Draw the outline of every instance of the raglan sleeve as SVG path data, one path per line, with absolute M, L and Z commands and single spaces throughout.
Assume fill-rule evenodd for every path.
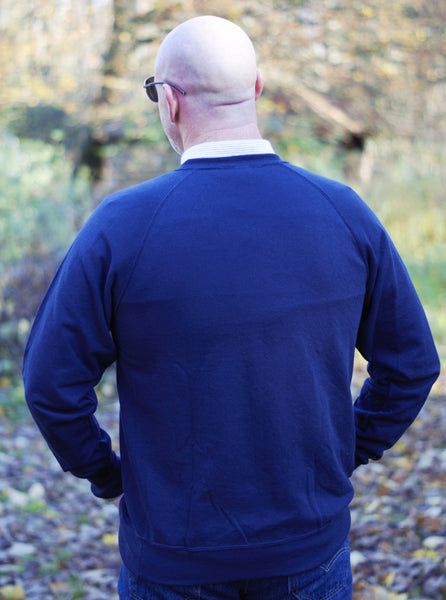
M 356 432 L 356 466 L 381 458 L 383 452 L 393 446 L 415 419 L 425 402 L 432 386 L 438 376 L 440 367 L 438 356 L 426 316 L 407 270 L 390 238 L 382 226 L 377 226 L 378 238 L 368 251 L 367 258 L 369 275 L 365 300 L 357 338 L 357 349 L 368 362 L 368 376 L 354 405 Z
M 113 267 L 112 250 L 102 227 L 97 227 L 102 215 L 99 210 L 87 223 L 78 235 L 58 270 L 37 313 L 24 354 L 23 375 L 26 402 L 35 421 L 53 453 L 63 469 L 91 482 L 92 492 L 99 497 L 112 498 L 122 494 L 120 459 L 112 448 L 110 436 L 99 424 L 95 416 L 98 403 L 95 388 L 106 368 L 116 360 L 116 349 L 111 330 L 114 296 L 116 292 L 116 275 Z

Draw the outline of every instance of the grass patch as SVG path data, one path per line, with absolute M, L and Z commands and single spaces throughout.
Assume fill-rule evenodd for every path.
M 0 377 L 0 419 L 4 420 L 6 424 L 10 423 L 12 425 L 25 417 L 29 418 L 29 415 L 24 397 L 24 391 L 21 383 L 15 383 L 6 378 L 3 378 L 3 384 Z
M 90 194 L 87 178 L 72 179 L 72 168 L 65 156 L 61 145 L 51 145 L 40 141 L 19 139 L 12 136 L 5 131 L 0 131 L 3 142 L 0 154 L 0 251 L 2 266 L 14 265 L 25 256 L 45 255 L 66 249 L 84 220 L 90 205 Z
M 360 193 L 382 221 L 396 245 L 407 267 L 425 309 L 441 354 L 446 355 L 446 206 L 444 200 L 444 191 L 446 184 L 446 174 L 444 170 L 446 151 L 442 148 L 433 144 L 422 143 L 410 144 L 403 142 L 382 142 L 375 145 L 375 172 L 370 181 L 360 186 Z

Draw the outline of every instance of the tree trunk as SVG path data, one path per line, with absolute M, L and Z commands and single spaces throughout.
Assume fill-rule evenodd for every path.
M 113 102 L 115 93 L 120 91 L 120 83 L 125 77 L 127 66 L 128 55 L 134 43 L 133 34 L 131 28 L 135 11 L 134 0 L 113 0 L 113 27 L 111 33 L 111 38 L 109 48 L 104 62 L 103 71 L 103 80 L 101 89 L 96 102 L 97 105 Z

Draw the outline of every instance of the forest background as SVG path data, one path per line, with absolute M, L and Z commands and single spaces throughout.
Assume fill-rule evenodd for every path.
M 178 162 L 159 125 L 157 108 L 146 97 L 141 83 L 151 73 L 160 39 L 179 22 L 199 14 L 217 14 L 239 23 L 253 39 L 266 86 L 258 105 L 260 128 L 282 157 L 304 167 L 352 185 L 384 222 L 408 267 L 428 315 L 443 363 L 446 358 L 446 98 L 446 4 L 435 0 L 372 0 L 361 3 L 350 0 L 209 0 L 160 1 L 152 0 L 2 0 L 0 7 L 0 309 L 0 417 L 8 439 L 13 440 L 27 423 L 20 373 L 22 353 L 37 306 L 61 258 L 84 220 L 107 194 L 175 168 Z M 10 482 L 0 489 L 0 515 L 8 513 Z M 113 381 L 108 378 L 99 394 L 114 404 Z M 444 396 L 444 379 L 440 378 L 433 392 L 436 399 Z M 7 442 L 0 441 L 0 455 L 6 453 Z M 363 373 L 360 356 L 357 371 Z

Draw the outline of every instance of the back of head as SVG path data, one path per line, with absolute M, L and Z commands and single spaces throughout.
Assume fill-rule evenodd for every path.
M 191 19 L 181 24 L 169 33 L 162 43 L 156 59 L 155 70 L 157 78 L 174 82 L 186 90 L 188 95 L 194 95 L 196 99 L 210 106 L 224 106 L 254 100 L 256 78 L 257 74 L 255 52 L 250 39 L 240 27 L 225 19 L 213 16 L 199 16 Z

